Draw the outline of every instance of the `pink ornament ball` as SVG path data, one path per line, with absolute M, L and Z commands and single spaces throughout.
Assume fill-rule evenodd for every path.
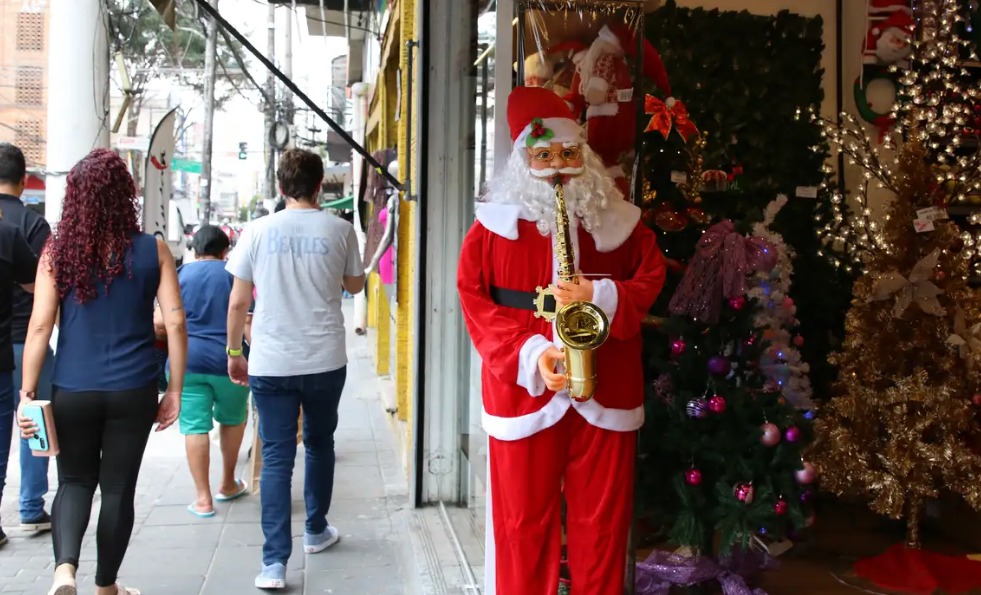
M 708 362 L 708 370 L 711 374 L 719 376 L 727 374 L 730 370 L 729 360 L 723 356 L 712 356 Z
M 775 446 L 780 442 L 781 434 L 779 427 L 772 423 L 763 423 L 761 427 L 762 434 L 760 438 L 760 443 L 770 448 L 771 447 Z
M 805 342 L 803 337 L 799 335 L 798 335 L 794 337 L 793 342 L 796 347 L 801 347 L 805 344 L 803 343 Z
M 726 402 L 725 398 L 720 395 L 715 395 L 709 399 L 709 409 L 712 413 L 717 414 L 721 414 L 725 412 L 726 408 Z
M 741 502 L 748 505 L 753 502 L 755 491 L 752 483 L 739 483 L 734 487 L 733 492 L 734 497 Z
M 805 528 L 810 528 L 815 524 L 816 520 L 816 514 L 812 513 L 805 522 Z
M 782 498 L 775 503 L 774 508 L 774 513 L 779 516 L 782 516 L 786 514 L 789 508 L 787 501 Z
M 785 437 L 786 441 L 791 443 L 796 442 L 800 439 L 801 435 L 800 429 L 795 426 L 791 426 L 785 430 Z
M 790 309 L 794 306 L 794 301 L 791 297 L 787 296 L 789 297 L 785 297 L 782 304 L 784 308 L 789 310 Z
M 804 461 L 802 469 L 796 471 L 795 474 L 798 483 L 805 485 L 813 483 L 817 477 L 817 473 L 815 467 L 809 462 Z
M 732 309 L 737 311 L 741 310 L 745 307 L 746 303 L 746 297 L 741 295 L 729 298 L 728 303 Z
M 670 353 L 672 358 L 677 358 L 681 357 L 684 353 L 686 349 L 686 343 L 683 339 L 680 338 L 672 340 L 670 349 Z
M 685 481 L 687 485 L 694 486 L 699 486 L 702 482 L 702 473 L 697 469 L 693 468 L 686 471 L 685 476 Z

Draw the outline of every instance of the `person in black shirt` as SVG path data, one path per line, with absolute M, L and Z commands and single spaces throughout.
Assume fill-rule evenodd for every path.
M 0 495 L 4 488 L 13 428 L 13 418 L 16 407 L 13 377 L 14 357 L 11 333 L 13 290 L 18 283 L 27 291 L 32 291 L 38 263 L 38 259 L 18 228 L 11 224 L 0 221 Z M 7 537 L 0 527 L 0 548 L 7 543 Z
M 0 207 L 4 222 L 20 230 L 35 255 L 40 255 L 50 235 L 50 226 L 42 216 L 28 208 L 21 201 L 26 179 L 26 164 L 24 156 L 20 149 L 8 143 L 0 143 Z M 44 508 L 44 496 L 48 490 L 48 457 L 34 457 L 31 453 L 28 440 L 20 439 L 20 466 L 21 470 L 20 503 L 21 529 L 30 532 L 41 532 L 51 530 L 51 520 Z M 13 290 L 13 314 L 10 326 L 10 338 L 13 344 L 14 360 L 14 394 L 18 395 L 21 388 L 21 374 L 23 350 L 34 300 L 32 295 L 16 285 Z M 41 375 L 37 399 L 51 400 L 51 377 L 54 361 L 54 353 L 49 349 Z

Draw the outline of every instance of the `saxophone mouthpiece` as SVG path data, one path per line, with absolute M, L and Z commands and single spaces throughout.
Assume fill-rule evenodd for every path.
M 552 179 L 552 183 L 553 187 L 562 186 L 564 182 L 564 178 L 565 177 L 560 174 L 556 174 Z

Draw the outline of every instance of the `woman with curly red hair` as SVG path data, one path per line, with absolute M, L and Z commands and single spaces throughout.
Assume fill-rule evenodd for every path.
M 95 577 L 96 595 L 139 594 L 116 583 L 133 528 L 135 491 L 143 455 L 153 422 L 159 431 L 169 427 L 178 417 L 186 363 L 187 333 L 174 260 L 166 243 L 140 232 L 135 185 L 123 161 L 111 151 L 97 148 L 72 168 L 68 176 L 62 218 L 41 257 L 35 285 L 35 301 L 24 350 L 21 406 L 34 399 L 40 371 L 55 324 L 59 325 L 52 400 L 60 451 L 57 460 L 59 485 L 52 509 L 52 531 L 56 565 L 52 595 L 76 595 L 75 573 L 96 487 L 100 487 L 102 500 L 97 532 L 98 562 Z M 154 300 L 159 301 L 167 331 L 171 381 L 161 401 L 156 387 L 160 364 L 154 355 Z M 23 437 L 28 438 L 37 430 L 29 419 L 18 416 Z

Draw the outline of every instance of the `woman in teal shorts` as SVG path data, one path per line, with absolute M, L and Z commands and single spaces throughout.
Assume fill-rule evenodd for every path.
M 228 236 L 217 226 L 202 226 L 195 234 L 193 241 L 195 260 L 187 263 L 177 270 L 187 323 L 188 339 L 188 363 L 182 395 L 179 421 L 180 431 L 184 435 L 189 466 L 197 492 L 196 500 L 188 505 L 188 512 L 204 519 L 215 515 L 214 502 L 226 502 L 245 495 L 249 489 L 244 481 L 235 478 L 235 468 L 244 433 L 247 416 L 249 388 L 232 384 L 227 373 L 226 336 L 226 319 L 233 278 L 225 269 L 225 260 L 230 244 Z M 215 422 L 220 425 L 220 441 L 222 457 L 222 479 L 219 490 L 213 497 L 210 482 L 210 434 Z

